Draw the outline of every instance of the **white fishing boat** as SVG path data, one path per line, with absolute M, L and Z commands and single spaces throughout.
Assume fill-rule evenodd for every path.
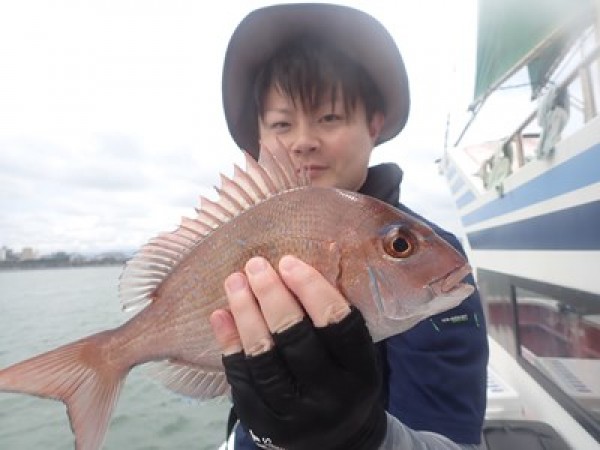
M 600 0 L 479 0 L 477 62 L 474 101 L 469 105 L 470 119 L 462 123 L 439 163 L 450 188 L 464 229 L 463 241 L 474 270 L 485 308 L 490 342 L 487 429 L 500 441 L 514 430 L 530 430 L 533 437 L 541 427 L 550 426 L 545 432 L 556 432 L 569 447 L 578 450 L 600 449 L 600 115 Z M 497 112 L 511 107 L 509 117 Z

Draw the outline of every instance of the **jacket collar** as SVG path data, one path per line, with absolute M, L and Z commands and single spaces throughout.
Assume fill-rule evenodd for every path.
M 366 181 L 358 192 L 362 194 L 369 195 L 394 206 L 399 206 L 400 186 L 403 176 L 402 169 L 397 165 L 393 163 L 385 163 L 375 166 L 369 167 Z

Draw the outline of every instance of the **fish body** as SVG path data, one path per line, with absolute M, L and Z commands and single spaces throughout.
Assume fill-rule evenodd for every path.
M 120 292 L 125 309 L 145 307 L 136 315 L 119 327 L 96 334 L 14 365 L 0 371 L 0 390 L 24 393 L 61 400 L 66 404 L 78 450 L 96 450 L 101 447 L 113 408 L 126 375 L 135 366 L 149 362 L 158 363 L 155 375 L 169 388 L 184 395 L 204 399 L 226 394 L 228 387 L 221 363 L 220 351 L 210 329 L 209 316 L 215 309 L 227 307 L 223 281 L 231 273 L 242 270 L 246 261 L 253 256 L 262 255 L 275 266 L 283 255 L 292 254 L 317 268 L 363 315 L 375 341 L 403 332 L 424 318 L 456 306 L 473 291 L 473 287 L 460 281 L 471 270 L 461 255 L 420 221 L 378 200 L 348 191 L 310 186 L 286 158 L 278 161 L 268 153 L 260 166 L 249 156 L 245 172 L 237 167 L 233 179 L 223 177 L 218 201 L 203 199 L 196 219 L 183 219 L 179 229 L 151 240 L 127 264 L 121 277 Z

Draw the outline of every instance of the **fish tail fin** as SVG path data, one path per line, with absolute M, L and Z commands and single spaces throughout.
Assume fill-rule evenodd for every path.
M 63 401 L 66 405 L 71 427 L 75 437 L 75 446 L 77 450 L 98 450 L 103 443 L 107 428 L 122 385 L 129 368 L 119 367 L 112 361 L 104 360 L 101 344 L 106 343 L 111 331 L 91 336 L 21 362 L 0 371 L 0 391 L 23 393 Z

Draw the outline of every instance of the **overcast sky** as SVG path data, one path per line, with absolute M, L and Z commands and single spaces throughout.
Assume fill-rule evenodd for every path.
M 193 216 L 199 194 L 210 194 L 220 172 L 231 175 L 233 162 L 241 162 L 241 154 L 228 134 L 221 106 L 220 81 L 224 51 L 235 26 L 251 10 L 268 2 L 227 1 L 210 4 L 196 0 L 0 0 L 0 243 L 17 251 L 30 246 L 42 254 L 60 250 L 83 253 L 123 249 L 134 250 L 159 232 L 175 229 L 182 215 Z M 411 85 L 412 107 L 408 124 L 402 135 L 376 149 L 373 162 L 395 161 L 406 171 L 401 199 L 410 207 L 457 233 L 459 226 L 449 192 L 433 161 L 442 155 L 447 114 L 451 109 L 465 110 L 471 98 L 475 53 L 475 0 L 428 0 L 395 2 L 391 11 L 389 1 L 347 1 L 375 16 L 391 31 L 403 54 Z

